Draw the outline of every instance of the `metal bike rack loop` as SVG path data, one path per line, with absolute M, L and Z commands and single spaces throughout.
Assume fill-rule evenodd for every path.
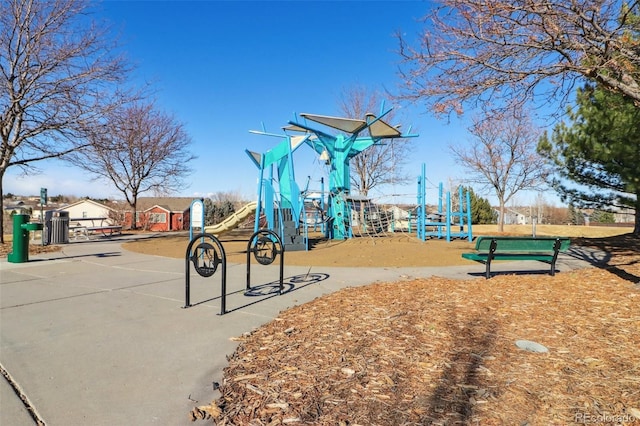
M 250 280 L 250 267 L 251 263 L 250 258 L 252 252 L 257 262 L 262 265 L 269 265 L 274 262 L 276 257 L 280 255 L 279 284 L 279 294 L 282 294 L 284 287 L 283 279 L 284 269 L 284 255 L 285 249 L 281 239 L 277 233 L 267 229 L 257 230 L 250 238 L 247 247 L 246 291 L 251 289 Z
M 182 308 L 187 308 L 191 307 L 190 298 L 190 262 L 192 262 L 197 273 L 201 276 L 207 278 L 213 276 L 217 270 L 218 266 L 222 264 L 221 291 L 221 315 L 226 314 L 226 255 L 223 247 L 220 241 L 212 234 L 202 233 L 193 237 L 187 248 L 185 256 L 185 306 Z M 200 241 L 195 247 L 193 246 Z

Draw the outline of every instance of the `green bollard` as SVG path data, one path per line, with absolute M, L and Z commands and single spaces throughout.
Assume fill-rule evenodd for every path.
M 29 215 L 21 214 L 15 214 L 13 217 L 13 239 L 12 252 L 8 254 L 8 261 L 12 263 L 19 263 L 28 262 L 29 248 L 29 231 L 42 230 L 44 226 L 40 223 L 28 223 Z

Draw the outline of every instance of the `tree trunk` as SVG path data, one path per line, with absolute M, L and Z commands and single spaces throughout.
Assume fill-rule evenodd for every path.
M 505 214 L 505 204 L 503 200 L 499 200 L 499 209 L 500 213 L 498 223 L 498 231 L 500 232 L 504 232 Z
M 635 213 L 634 228 L 633 235 L 636 237 L 640 237 L 640 190 L 638 190 L 636 194 L 635 209 Z
M 137 229 L 137 198 L 135 198 L 134 201 L 129 203 L 130 206 L 132 210 L 130 211 L 132 212 L 131 219 L 131 227 L 132 231 Z
M 0 174 L 0 243 L 4 244 L 5 240 L 4 239 L 4 200 L 3 185 L 4 171 L 1 171 Z

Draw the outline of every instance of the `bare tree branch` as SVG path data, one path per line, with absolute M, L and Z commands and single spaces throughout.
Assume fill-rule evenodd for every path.
M 167 194 L 180 190 L 184 183 L 183 178 L 190 173 L 189 162 L 196 158 L 189 151 L 191 140 L 184 128 L 174 117 L 157 110 L 153 103 L 144 103 L 139 102 L 111 112 L 107 117 L 105 129 L 93 136 L 91 145 L 73 155 L 75 163 L 92 174 L 113 183 L 117 190 L 121 192 L 134 211 L 134 216 L 139 195 L 149 191 L 158 194 Z
M 361 194 L 367 196 L 370 190 L 376 187 L 387 184 L 403 184 L 409 179 L 403 172 L 403 166 L 406 162 L 412 147 L 409 139 L 389 139 L 381 143 L 371 146 L 351 160 L 351 185 Z M 376 113 L 382 104 L 382 97 L 378 92 L 369 90 L 363 87 L 352 87 L 343 91 L 339 104 L 339 109 L 341 113 L 350 118 L 364 118 L 366 113 Z M 385 121 L 393 121 L 394 110 L 385 116 Z
M 522 106 L 532 100 L 547 104 L 556 101 L 565 103 L 576 83 L 582 79 L 593 80 L 636 101 L 640 106 L 640 41 L 629 35 L 640 32 L 637 16 L 640 11 L 640 3 L 632 0 L 626 4 L 605 0 L 545 0 L 541 1 L 521 0 L 486 1 L 482 0 L 443 0 L 424 18 L 425 28 L 417 47 L 411 47 L 403 36 L 398 35 L 400 46 L 399 52 L 405 60 L 401 73 L 404 88 L 401 98 L 424 101 L 437 114 L 463 113 L 465 104 L 488 106 L 505 110 Z
M 33 171 L 31 164 L 45 159 L 60 158 L 86 145 L 88 134 L 102 122 L 104 115 L 126 97 L 116 88 L 128 76 L 128 67 L 123 57 L 113 54 L 115 46 L 110 42 L 106 28 L 90 23 L 85 15 L 89 3 L 83 0 L 0 0 L 0 207 L 2 207 L 2 182 L 8 167 L 21 166 L 26 172 Z M 0 229 L 4 221 L 0 217 Z
M 540 131 L 533 127 L 528 116 L 523 113 L 512 115 L 493 116 L 483 119 L 475 119 L 469 131 L 475 137 L 470 145 L 460 146 L 451 145 L 450 149 L 457 163 L 468 171 L 466 182 L 478 184 L 485 190 L 492 190 L 498 199 L 500 210 L 499 230 L 503 231 L 505 205 L 515 194 L 523 190 L 532 189 L 539 189 L 544 184 L 547 174 L 547 169 L 544 159 L 536 151 Z

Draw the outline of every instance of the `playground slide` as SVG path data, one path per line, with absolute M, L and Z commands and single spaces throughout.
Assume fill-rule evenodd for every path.
M 220 235 L 231 230 L 236 228 L 240 223 L 256 210 L 257 204 L 256 202 L 252 202 L 247 204 L 232 214 L 219 224 L 205 227 L 204 232 L 216 235 Z

